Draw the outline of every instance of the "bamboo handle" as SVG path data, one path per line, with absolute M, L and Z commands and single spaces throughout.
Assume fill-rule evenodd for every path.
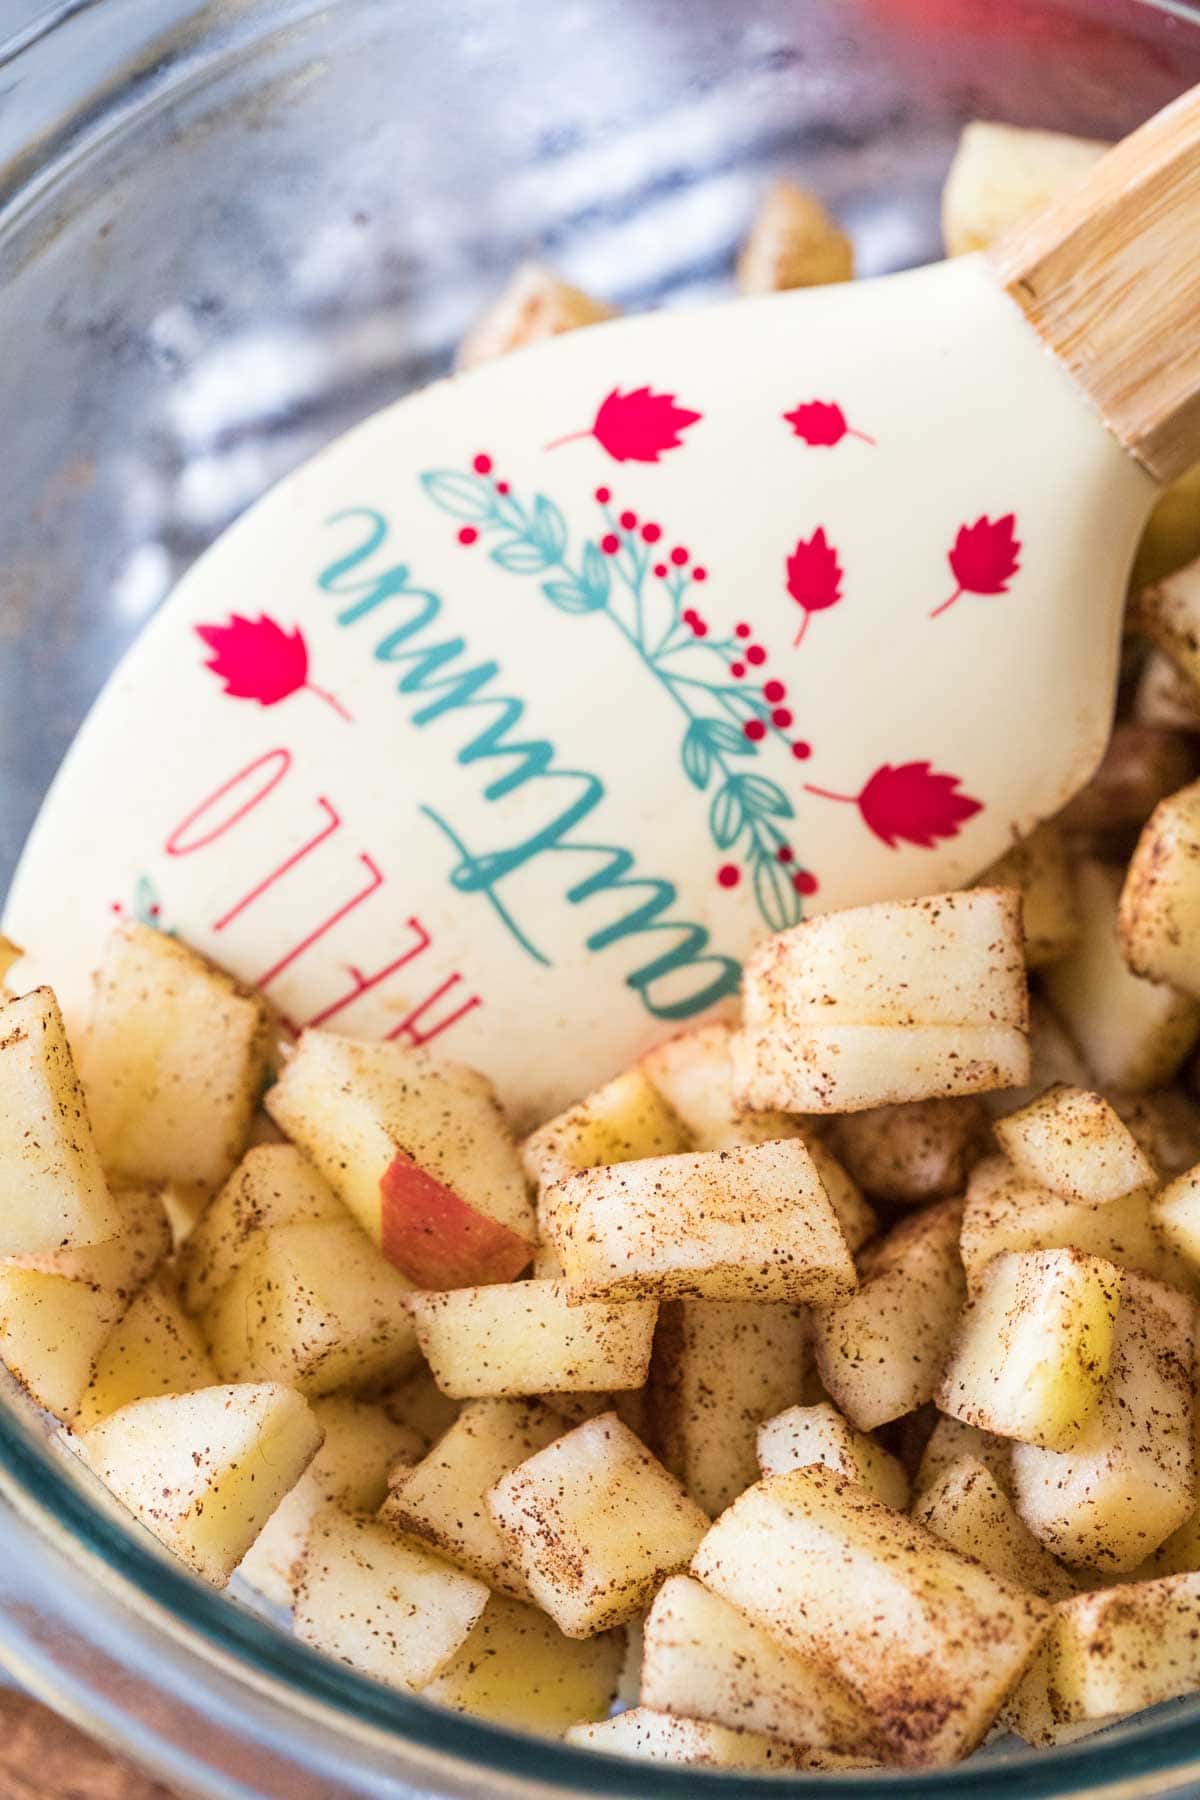
M 1075 187 L 998 242 L 987 254 L 999 279 L 1043 339 L 1091 399 L 1118 440 L 1159 481 L 1168 483 L 1200 459 L 1200 86 L 1183 95 L 1104 156 Z

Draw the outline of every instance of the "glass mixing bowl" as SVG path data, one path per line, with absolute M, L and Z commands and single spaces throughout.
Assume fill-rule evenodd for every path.
M 458 334 L 524 255 L 541 254 L 570 279 L 629 308 L 698 302 L 727 288 L 735 244 L 768 177 L 789 171 L 818 190 L 854 233 L 864 274 L 938 255 L 938 190 L 960 124 L 973 114 L 1114 137 L 1200 77 L 1200 9 L 1140 0 L 540 0 L 0 0 L 0 874 L 6 876 L 60 756 L 108 670 L 184 568 L 264 488 L 353 422 L 447 367 Z M 30 1688 L 188 1793 L 217 1796 L 655 1796 L 864 1794 L 1143 1796 L 1200 1792 L 1200 1701 L 1049 1755 L 988 1754 L 961 1771 L 762 1780 L 603 1760 L 453 1716 L 365 1680 L 300 1646 L 247 1606 L 203 1588 L 102 1501 L 11 1385 L 0 1394 L 0 1658 Z

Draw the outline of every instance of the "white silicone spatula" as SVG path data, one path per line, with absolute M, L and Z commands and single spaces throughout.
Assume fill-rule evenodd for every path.
M 424 1042 L 487 1068 L 526 1116 L 576 1095 L 655 1038 L 736 992 L 740 959 L 757 936 L 819 908 L 940 889 L 970 879 L 1087 779 L 1109 730 L 1127 568 L 1158 488 L 1200 455 L 1200 93 L 1191 93 L 1106 157 L 1076 191 L 995 252 L 881 280 L 597 325 L 431 388 L 376 415 L 273 491 L 198 562 L 107 690 L 52 792 L 19 874 L 6 923 L 78 1009 L 100 936 L 116 912 L 136 912 L 180 934 L 266 991 L 293 1023 Z

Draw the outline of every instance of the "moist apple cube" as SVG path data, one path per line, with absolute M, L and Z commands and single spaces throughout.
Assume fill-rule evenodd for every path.
M 1034 1102 L 994 1122 L 995 1136 L 1021 1178 L 1068 1199 L 1096 1206 L 1105 1205 L 1141 1188 L 1157 1185 L 1157 1171 L 1113 1106 L 1100 1094 L 1059 1085 L 1048 1090 Z
M 730 1603 L 689 1576 L 672 1576 L 657 1593 L 644 1626 L 641 1696 L 645 1706 L 683 1718 L 707 1720 L 732 1730 L 756 1731 L 807 1750 L 828 1749 L 843 1754 L 877 1755 L 880 1746 L 870 1716 L 845 1683 L 823 1660 L 795 1652 Z
M 1192 1377 L 1195 1331 L 1195 1302 L 1175 1290 L 1146 1277 L 1126 1273 L 1117 1314 L 1109 1378 L 1097 1407 L 1073 1447 L 1061 1451 L 1018 1442 L 1012 1450 L 1013 1487 L 1018 1512 L 1041 1543 L 1061 1559 L 1106 1572 L 1132 1571 L 1178 1527 L 1195 1505 Z
M 81 1243 L 68 1240 L 50 1249 L 15 1254 L 5 1259 L 8 1266 L 59 1275 L 132 1297 L 169 1256 L 172 1244 L 170 1227 L 159 1190 L 152 1188 L 122 1188 L 113 1190 L 112 1199 L 122 1219 L 118 1234 L 96 1242 Z
M 561 1258 L 569 1293 L 582 1301 L 686 1298 L 795 1303 L 829 1301 L 853 1290 L 856 1280 L 853 1261 L 811 1157 L 799 1138 L 731 1150 L 662 1157 L 585 1171 L 556 1184 L 546 1195 L 547 1227 Z
M 416 1336 L 405 1306 L 410 1289 L 402 1274 L 383 1260 L 357 1225 L 349 1220 L 286 1226 L 263 1235 L 232 1278 L 205 1310 L 203 1323 L 215 1365 L 225 1380 L 284 1380 L 310 1396 L 397 1379 L 417 1362 Z
M 186 1392 L 218 1384 L 218 1376 L 198 1326 L 186 1316 L 172 1292 L 164 1283 L 151 1283 L 137 1294 L 97 1355 L 93 1376 L 79 1408 L 78 1428 L 87 1428 L 129 1402 L 159 1394 Z
M 926 1100 L 849 1114 L 834 1121 L 832 1143 L 851 1178 L 875 1198 L 897 1205 L 920 1205 L 961 1194 L 970 1168 L 982 1153 L 988 1122 L 981 1103 L 975 1098 Z
M 678 1149 L 721 1150 L 803 1134 L 804 1120 L 778 1111 L 748 1112 L 736 1106 L 732 1095 L 733 1073 L 730 1047 L 734 1028 L 729 1022 L 714 1021 L 670 1037 L 640 1058 L 639 1068 L 683 1123 L 693 1142 L 679 1145 Z
M 807 1406 L 793 1406 L 760 1425 L 757 1440 L 758 1462 L 763 1476 L 770 1476 L 818 1463 L 859 1484 L 875 1498 L 900 1511 L 906 1510 L 909 1500 L 909 1480 L 901 1463 L 866 1434 L 858 1431 L 829 1402 Z
M 1063 1451 L 1077 1444 L 1102 1401 L 1110 1369 L 1123 1280 L 1122 1271 L 1110 1262 L 1071 1249 L 1002 1254 L 990 1263 L 959 1324 L 955 1345 L 936 1398 L 940 1411 L 998 1435 Z
M 1073 871 L 1061 825 L 1053 821 L 1044 823 L 1006 852 L 979 878 L 979 886 L 1015 889 L 1021 895 L 1025 958 L 1028 969 L 1037 969 L 1057 960 L 1070 951 L 1078 937 L 1080 926 Z
M 536 342 L 616 317 L 616 310 L 561 279 L 550 270 L 529 261 L 516 270 L 503 292 L 496 298 L 463 339 L 456 359 L 459 369 L 469 369 Z
M 639 1706 L 597 1723 L 579 1723 L 565 1733 L 567 1743 L 609 1756 L 719 1768 L 766 1770 L 794 1770 L 801 1766 L 795 1751 L 755 1733 L 732 1731 L 712 1723 L 674 1717 Z
M 239 1566 L 239 1575 L 276 1604 L 290 1608 L 312 1520 L 328 1506 L 359 1513 L 373 1513 L 387 1497 L 389 1472 L 398 1472 L 400 1464 L 417 1462 L 424 1447 L 405 1427 L 390 1420 L 382 1407 L 334 1394 L 310 1402 L 311 1413 L 323 1435 L 322 1445 L 296 1484 L 280 1502 Z
M 911 1412 L 931 1398 L 942 1373 L 966 1291 L 958 1248 L 961 1204 L 945 1201 L 910 1216 L 862 1254 L 859 1291 L 837 1304 L 813 1311 L 813 1335 L 817 1369 L 825 1389 L 853 1425 L 864 1432 Z
M 708 1518 L 686 1495 L 678 1483 L 615 1414 L 608 1413 L 575 1428 L 501 1478 L 489 1493 L 488 1503 L 494 1521 L 519 1566 L 532 1596 L 568 1637 L 586 1637 L 630 1619 L 647 1606 L 665 1577 L 685 1567 L 708 1527 Z
M 249 1150 L 220 1192 L 213 1197 L 190 1233 L 179 1255 L 182 1298 L 189 1312 L 199 1312 L 235 1274 L 262 1234 L 292 1224 L 346 1221 L 346 1211 L 329 1186 L 308 1160 L 290 1144 L 259 1146 Z
M 1011 1495 L 1010 1441 L 946 1416 L 938 1415 L 932 1431 L 924 1447 L 913 1482 L 913 1494 L 919 1498 L 933 1486 L 951 1465 L 963 1459 L 982 1463 L 1002 1492 Z
M 68 1424 L 76 1417 L 103 1347 L 129 1303 L 129 1297 L 81 1280 L 0 1263 L 0 1358 L 36 1403 Z
M 760 294 L 847 281 L 854 275 L 853 244 L 813 193 L 786 179 L 775 180 L 760 201 L 749 235 L 738 256 L 737 281 L 741 294 Z
M 0 1255 L 50 1252 L 113 1238 L 122 1231 L 122 1211 L 109 1194 L 57 1001 L 49 988 L 43 988 L 0 1005 Z
M 891 1758 L 909 1766 L 935 1766 L 959 1760 L 979 1744 L 1051 1620 L 1047 1604 L 952 1551 L 932 1534 L 825 1467 L 814 1466 L 764 1480 L 743 1494 L 709 1531 L 692 1560 L 692 1573 L 799 1654 L 818 1657 L 842 1676 L 870 1714 Z
M 657 1309 L 656 1303 L 571 1305 L 563 1282 L 530 1279 L 519 1283 L 411 1294 L 408 1303 L 420 1347 L 442 1392 L 458 1399 L 608 1391 L 643 1386 L 648 1371 Z
M 491 1084 L 473 1069 L 392 1043 L 366 1043 L 308 1030 L 264 1102 L 273 1119 L 309 1158 L 384 1256 L 420 1287 L 445 1288 L 513 1279 L 532 1259 L 537 1225 L 515 1144 Z
M 1193 1274 L 1200 1275 L 1200 1165 L 1196 1165 L 1164 1187 L 1151 1203 L 1151 1216 L 1158 1229 L 1183 1259 Z
M 1200 1034 L 1200 1001 L 1135 974 L 1127 964 L 1118 932 L 1118 901 L 1123 877 L 1118 869 L 1090 860 L 1078 864 L 1077 879 L 1082 921 L 1081 937 L 1070 955 L 1044 971 L 1046 996 L 1077 1044 L 1100 1087 L 1142 1091 L 1168 1084 Z
M 101 1161 L 112 1179 L 134 1183 L 179 1181 L 216 1187 L 228 1177 L 244 1149 L 267 1070 L 271 1031 L 265 1001 L 177 940 L 149 927 L 133 924 L 114 931 L 96 977 L 91 1020 L 81 1048 L 80 1071 Z
M 1195 782 L 1159 802 L 1144 829 L 1127 869 L 1118 911 L 1119 933 L 1126 960 L 1135 973 L 1200 999 L 1200 782 Z
M 1018 1515 L 1011 1500 L 987 1466 L 966 1455 L 944 1469 L 939 1477 L 923 1492 L 911 1511 L 913 1519 L 961 1554 L 974 1559 L 990 1571 L 1052 1602 L 1075 1593 L 1075 1583 L 1065 1569 L 1041 1546 Z
M 409 1539 L 420 1541 L 457 1566 L 522 1601 L 530 1598 L 525 1582 L 486 1505 L 486 1495 L 499 1479 L 563 1433 L 563 1421 L 535 1400 L 485 1399 L 468 1402 L 436 1445 L 415 1466 L 397 1469 L 379 1517 Z
M 439 1439 L 454 1421 L 460 1410 L 460 1403 L 443 1394 L 427 1365 L 423 1363 L 399 1385 L 389 1388 L 379 1396 L 379 1403 L 392 1421 L 402 1426 L 420 1442 L 423 1452 Z
M 159 1395 L 129 1403 L 79 1435 L 74 1444 L 82 1458 L 112 1493 L 170 1550 L 202 1577 L 222 1587 L 286 1492 L 295 1484 L 319 1447 L 322 1435 L 304 1399 L 287 1387 L 266 1383 L 209 1387 L 191 1393 Z
M 1055 1608 L 1054 1623 L 1043 1650 L 1044 1667 L 1028 1676 L 1029 1689 L 1040 1676 L 1051 1727 L 1103 1723 L 1200 1690 L 1200 1573 L 1191 1572 L 1148 1581 L 1133 1582 L 1068 1598 Z M 1013 1710 L 1017 1730 L 1029 1721 L 1021 1719 L 1030 1695 L 1024 1681 L 1014 1697 Z M 1030 1741 L 1062 1741 L 1054 1733 L 1029 1732 Z
M 624 1648 L 624 1633 L 615 1630 L 585 1639 L 568 1639 L 543 1612 L 500 1594 L 493 1594 L 475 1627 L 451 1662 L 421 1691 L 425 1699 L 490 1720 L 508 1728 L 560 1737 L 580 1717 L 606 1715 L 616 1693 Z
M 299 1638 L 374 1678 L 402 1689 L 422 1689 L 452 1663 L 479 1621 L 490 1598 L 485 1585 L 414 1544 L 401 1540 L 383 1523 L 330 1508 L 318 1514 L 311 1525 L 297 1579 L 293 1626 Z
M 1009 1252 L 1071 1248 L 1105 1259 L 1120 1267 L 1170 1281 L 1187 1280 L 1186 1271 L 1159 1236 L 1152 1219 L 1150 1195 L 1142 1190 L 1100 1207 L 1067 1200 L 1020 1178 L 1003 1157 L 990 1157 L 976 1165 L 969 1178 L 960 1243 L 969 1289 L 978 1291 L 988 1266 L 996 1256 Z
M 540 1191 L 572 1174 L 602 1165 L 676 1153 L 691 1148 L 690 1132 L 665 1098 L 655 1089 L 640 1068 L 635 1067 L 619 1075 L 580 1102 L 538 1128 L 523 1141 L 521 1153 L 526 1172 Z
M 699 1507 L 714 1517 L 757 1477 L 756 1436 L 761 1421 L 802 1398 L 806 1370 L 811 1360 L 807 1317 L 802 1308 L 759 1303 L 691 1300 L 666 1303 L 660 1310 L 647 1391 L 649 1403 L 649 1444 Z
M 1060 133 L 973 119 L 964 126 L 942 193 L 942 226 L 948 256 L 985 249 L 1011 228 L 1036 213 L 1061 192 L 1078 183 L 1109 146 L 1104 143 Z
M 766 940 L 749 958 L 744 974 L 744 1027 L 732 1039 L 735 1099 L 743 1106 L 821 1113 L 859 1111 L 874 1106 L 962 1094 L 1022 1083 L 1028 1076 L 1027 999 L 1018 896 L 1013 890 L 979 888 L 906 902 L 883 903 L 820 916 Z

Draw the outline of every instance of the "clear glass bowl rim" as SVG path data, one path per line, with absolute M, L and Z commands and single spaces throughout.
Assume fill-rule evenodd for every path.
M 786 1800 L 816 1800 L 832 1791 L 874 1797 L 900 1793 L 986 1796 L 1019 1793 L 1027 1799 L 1085 1793 L 1099 1800 L 1134 1800 L 1134 1796 L 1200 1792 L 1200 1699 L 1174 1714 L 1048 1753 L 1029 1751 L 953 1769 L 760 1778 L 712 1770 L 611 1760 L 493 1726 L 413 1699 L 316 1653 L 167 1561 L 148 1537 L 109 1518 L 88 1499 L 85 1485 L 67 1477 L 61 1457 L 0 1397 L 0 1503 L 79 1583 L 69 1608 L 75 1629 L 91 1609 L 116 1601 L 148 1626 L 162 1668 L 185 1646 L 193 1669 L 207 1662 L 242 1675 L 249 1735 L 295 1755 L 280 1738 L 291 1716 L 301 1716 L 325 1733 L 349 1772 L 367 1740 L 391 1740 L 397 1757 L 395 1778 L 373 1778 L 364 1761 L 361 1794 L 417 1795 L 409 1780 L 438 1781 L 438 1763 L 462 1793 L 482 1791 L 459 1784 L 499 1779 L 508 1793 L 683 1798 L 700 1790 L 732 1800 L 759 1800 L 767 1792 Z M 0 64 L 51 38 L 79 15 L 103 8 L 110 0 L 56 0 L 0 45 Z M 44 1656 L 28 1657 L 34 1638 L 16 1617 L 0 1616 L 0 1660 L 10 1659 L 51 1701 L 58 1697 Z M 17 181 L 0 198 L 0 211 L 11 216 L 54 169 L 62 145 L 52 132 L 22 164 Z M 213 1796 L 250 1800 L 264 1791 L 217 1773 L 205 1778 L 201 1759 L 190 1768 Z M 1191 0 L 1138 0 L 1141 6 L 1200 30 L 1200 7 Z M 141 1730 L 136 1748 L 169 1777 L 180 1766 L 167 1744 Z M 218 0 L 199 1 L 186 17 L 189 48 L 202 41 L 206 21 L 226 10 Z M 111 1737 L 111 1707 L 90 1712 L 74 1689 L 63 1707 Z M 203 1707 L 207 1696 L 201 1682 L 193 1698 Z M 119 91 L 108 91 L 105 105 L 120 101 Z

